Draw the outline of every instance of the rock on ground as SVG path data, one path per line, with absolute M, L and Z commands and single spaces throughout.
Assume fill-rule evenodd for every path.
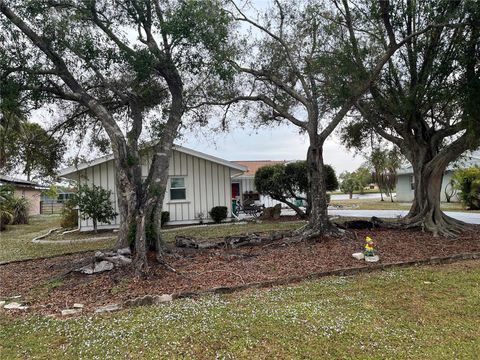
M 65 310 L 61 310 L 61 315 L 64 316 L 68 316 L 77 314 L 81 312 L 83 310 L 81 309 L 63 309 Z
M 77 270 L 78 271 L 89 275 L 106 271 L 110 271 L 114 268 L 114 264 L 112 262 L 106 261 L 102 261 L 95 263 L 93 267 L 91 264 L 90 264 L 83 267 Z
M 95 313 L 100 313 L 117 311 L 121 309 L 121 306 L 118 304 L 107 304 L 109 305 L 102 306 L 95 309 Z
M 11 303 L 4 305 L 4 309 L 11 310 L 24 310 L 28 309 L 28 306 L 25 306 L 19 303 L 15 302 L 11 302 Z

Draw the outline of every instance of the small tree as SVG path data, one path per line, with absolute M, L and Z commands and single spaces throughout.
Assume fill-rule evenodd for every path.
M 97 228 L 98 222 L 109 223 L 117 216 L 112 206 L 111 199 L 111 192 L 95 185 L 91 187 L 85 185 L 81 185 L 78 192 L 75 196 L 75 200 L 82 217 L 85 220 L 91 218 L 93 222 L 94 232 L 97 233 Z
M 370 171 L 367 167 L 362 166 L 357 169 L 354 174 L 357 180 L 359 188 L 360 193 L 364 194 L 364 188 L 368 186 L 372 179 L 372 177 Z
M 307 212 L 303 210 L 291 200 L 296 199 L 306 201 L 310 206 L 308 190 L 308 169 L 306 161 L 296 161 L 285 165 L 281 164 L 270 165 L 264 166 L 258 169 L 255 175 L 255 187 L 258 192 L 264 195 L 268 195 L 272 198 L 285 204 L 294 210 L 300 217 L 305 218 L 309 213 L 309 206 L 307 206 Z M 335 191 L 338 187 L 338 181 L 334 169 L 328 165 L 324 165 L 325 178 L 327 191 Z
M 393 192 L 396 185 L 397 171 L 400 167 L 402 161 L 401 156 L 397 148 L 394 148 L 390 150 L 384 150 L 379 147 L 374 147 L 368 160 L 373 172 L 373 178 L 379 187 L 381 195 L 381 201 L 384 201 L 382 191 L 389 197 L 393 203 Z
M 352 199 L 354 190 L 355 191 L 360 189 L 360 184 L 358 180 L 358 178 L 355 173 L 345 172 L 343 172 L 340 176 L 341 182 L 340 187 L 341 191 L 345 193 L 345 194 L 349 194 L 349 198 Z

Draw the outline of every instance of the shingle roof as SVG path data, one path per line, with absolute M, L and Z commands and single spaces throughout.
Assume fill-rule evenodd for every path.
M 240 176 L 254 176 L 257 170 L 261 167 L 268 165 L 283 164 L 287 163 L 286 159 L 281 161 L 273 160 L 253 160 L 251 161 L 233 161 L 233 162 L 243 166 L 247 167 L 247 171 L 246 171 Z
M 5 175 L 0 175 L 0 184 L 10 184 L 21 187 L 32 187 L 42 189 L 47 188 L 47 187 L 40 184 L 22 179 L 12 177 Z

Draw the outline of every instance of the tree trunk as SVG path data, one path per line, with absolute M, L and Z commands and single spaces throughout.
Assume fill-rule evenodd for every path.
M 312 237 L 324 235 L 334 235 L 339 233 L 339 230 L 329 221 L 327 210 L 327 203 L 326 186 L 324 169 L 322 144 L 318 141 L 318 136 L 315 134 L 314 136 L 310 136 L 310 145 L 307 154 L 308 176 L 308 182 L 310 206 L 309 222 L 306 230 L 304 234 L 307 237 Z
M 415 187 L 414 192 L 414 198 L 411 209 L 403 221 L 406 223 L 407 227 L 420 227 L 424 230 L 432 232 L 434 236 L 443 235 L 441 236 L 452 237 L 457 235 L 469 227 L 462 222 L 445 215 L 441 209 L 441 201 L 442 181 L 444 172 L 449 162 L 449 157 L 437 154 L 434 156 L 428 151 L 423 150 L 417 151 L 411 161 L 413 166 Z
M 300 218 L 304 219 L 308 216 L 307 215 L 301 208 L 297 206 L 286 198 L 285 197 L 281 197 L 275 196 L 272 194 L 268 194 L 272 199 L 276 200 L 285 204 L 289 207 L 296 212 L 296 213 Z
M 349 199 L 352 199 L 353 198 L 353 194 L 351 191 L 349 194 Z
M 135 249 L 133 262 L 135 270 L 135 274 L 140 277 L 145 277 L 148 273 L 147 245 L 146 236 L 146 232 L 149 212 L 143 206 L 138 210 L 135 221 L 136 226 L 135 241 Z
M 97 230 L 97 221 L 94 217 L 94 219 L 92 219 L 93 223 L 93 227 L 95 235 L 98 231 Z

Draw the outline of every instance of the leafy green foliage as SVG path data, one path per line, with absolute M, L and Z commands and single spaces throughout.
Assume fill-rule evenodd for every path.
M 373 177 L 380 189 L 382 191 L 391 196 L 392 202 L 393 200 L 392 193 L 396 185 L 396 181 L 397 177 L 396 172 L 400 168 L 402 160 L 401 161 L 401 156 L 397 148 L 394 148 L 390 150 L 377 147 L 372 149 L 372 151 L 368 159 L 368 161 L 373 171 Z
M 358 183 L 360 192 L 363 193 L 365 188 L 368 184 L 372 182 L 372 176 L 370 170 L 366 167 L 362 166 L 357 169 L 354 173 L 355 178 L 356 178 Z
M 24 224 L 28 224 L 29 216 L 29 203 L 27 199 L 20 197 L 15 197 L 15 188 L 9 184 L 4 185 L 0 185 L 0 231 L 5 230 L 5 225 L 10 224 L 15 225 Z
M 11 203 L 12 212 L 13 214 L 12 219 L 10 223 L 13 225 L 28 224 L 29 214 L 29 201 L 26 199 L 22 197 L 14 197 L 12 202 Z
M 0 188 L 0 231 L 5 230 L 5 226 L 13 219 L 13 210 L 11 205 L 13 201 L 14 197 L 14 188 L 10 185 L 1 185 Z
M 355 173 L 347 172 L 343 172 L 340 176 L 341 181 L 340 186 L 341 191 L 345 193 L 345 194 L 349 194 L 350 198 L 352 198 L 354 190 L 355 191 L 360 190 L 361 186 L 359 182 L 358 178 Z
M 301 199 L 308 202 L 308 196 L 305 195 L 308 193 L 308 170 L 306 161 L 298 161 L 285 164 L 266 165 L 260 168 L 256 171 L 254 181 L 256 190 L 260 193 L 271 197 L 276 200 L 283 202 L 289 206 L 292 205 L 291 200 L 296 199 Z M 326 191 L 335 191 L 338 187 L 338 181 L 334 169 L 329 165 L 324 165 L 324 170 L 326 182 Z
M 97 229 L 98 222 L 109 223 L 116 217 L 117 213 L 114 211 L 111 200 L 112 192 L 95 185 L 91 186 L 85 185 L 80 186 L 78 191 L 74 198 L 75 204 L 78 206 L 81 216 L 84 220 L 88 219 L 92 219 L 95 233 Z
M 35 123 L 25 122 L 21 122 L 17 124 L 11 124 L 12 119 L 3 129 L 0 129 L 0 137 L 6 140 L 0 142 L 0 152 L 2 154 L 2 164 L 5 172 L 6 171 L 20 168 L 29 181 L 33 176 L 38 177 L 54 177 L 63 157 L 65 150 L 65 144 L 51 136 L 39 125 Z M 4 118 L 4 123 L 7 123 L 8 118 Z
M 455 188 L 459 191 L 458 195 L 463 203 L 470 209 L 475 210 L 480 209 L 480 167 L 468 167 L 470 168 L 460 169 L 454 172 L 453 179 Z
M 228 211 L 227 207 L 223 206 L 215 206 L 214 208 L 213 206 L 209 213 L 211 218 L 213 219 L 215 223 L 221 223 L 222 220 L 226 219 L 228 215 Z

